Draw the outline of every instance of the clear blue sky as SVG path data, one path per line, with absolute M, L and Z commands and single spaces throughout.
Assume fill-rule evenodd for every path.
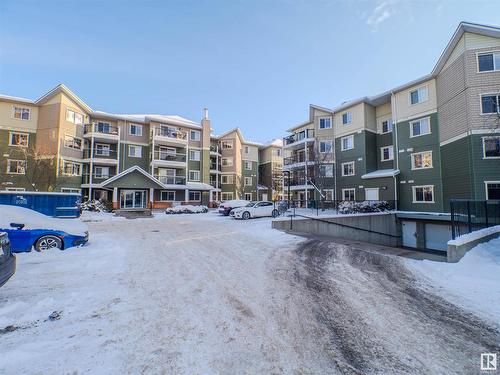
M 148 113 L 177 114 L 199 121 L 204 106 L 208 106 L 216 134 L 239 125 L 247 139 L 262 141 L 285 135 L 286 129 L 307 119 L 309 103 L 332 107 L 344 101 L 381 92 L 429 73 L 452 34 L 461 20 L 490 24 L 500 24 L 500 1 L 340 1 L 315 1 L 303 0 L 269 1 L 41 1 L 1 0 L 0 8 L 0 93 L 35 99 L 59 83 L 66 84 L 94 109 L 117 113 Z

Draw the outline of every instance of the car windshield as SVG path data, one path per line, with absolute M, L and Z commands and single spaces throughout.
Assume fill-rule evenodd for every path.
M 245 206 L 248 207 L 252 207 L 258 203 L 259 202 L 254 201 L 249 203 Z

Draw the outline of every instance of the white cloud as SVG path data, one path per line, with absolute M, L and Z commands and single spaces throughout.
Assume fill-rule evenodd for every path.
M 386 21 L 396 13 L 395 6 L 397 1 L 393 0 L 382 0 L 384 1 L 379 1 L 377 5 L 373 10 L 366 20 L 367 25 L 371 27 L 372 33 L 378 30 L 379 25 Z

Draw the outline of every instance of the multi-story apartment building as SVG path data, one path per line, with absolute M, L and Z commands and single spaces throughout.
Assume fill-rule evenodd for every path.
M 285 182 L 290 181 L 291 198 L 305 202 L 312 197 L 316 199 L 334 197 L 338 200 L 393 200 L 399 210 L 445 212 L 449 210 L 449 201 L 453 198 L 486 199 L 500 199 L 500 28 L 467 23 L 461 23 L 431 73 L 426 76 L 378 95 L 348 102 L 332 109 L 310 106 L 309 121 L 290 129 L 291 134 L 284 139 L 285 170 L 290 172 L 290 180 L 285 174 Z M 332 162 L 335 173 L 331 173 L 328 161 Z
M 259 179 L 257 188 L 258 190 L 258 200 L 278 200 L 283 198 L 283 143 L 281 139 L 276 139 L 269 143 L 259 146 Z

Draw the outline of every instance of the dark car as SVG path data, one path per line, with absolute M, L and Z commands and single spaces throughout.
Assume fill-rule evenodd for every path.
M 242 200 L 229 200 L 223 202 L 219 205 L 218 210 L 219 214 L 223 215 L 224 216 L 228 216 L 233 209 L 240 207 L 246 206 L 249 202 L 250 201 Z
M 10 251 L 10 244 L 7 233 L 3 232 L 0 232 L 0 287 L 4 285 L 15 272 L 16 266 L 16 259 L 14 255 Z

